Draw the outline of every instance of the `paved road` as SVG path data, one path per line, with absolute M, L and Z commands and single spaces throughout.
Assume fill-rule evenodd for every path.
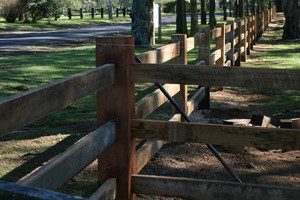
M 71 29 L 56 31 L 51 31 L 31 33 L 17 34 L 0 34 L 0 51 L 8 51 L 12 50 L 21 49 L 30 46 L 37 46 L 46 44 L 52 42 L 67 41 L 80 39 L 87 38 L 91 38 L 103 35 L 112 34 L 117 34 L 121 32 L 131 31 L 131 23 L 123 23 L 125 24 L 120 24 L 101 26 L 90 27 L 88 28 Z M 164 16 L 162 20 L 162 24 L 168 24 L 175 23 L 176 19 L 174 15 L 172 16 Z
M 131 31 L 131 23 L 125 23 L 123 24 L 119 24 L 103 26 L 98 26 L 86 28 L 72 29 L 63 30 L 57 31 L 51 31 L 31 33 L 17 34 L 0 34 L 0 51 L 9 51 L 13 50 L 22 49 L 29 46 L 35 46 L 44 45 L 52 42 L 67 41 L 87 38 L 91 38 L 103 35 L 112 34 L 117 34 L 121 32 Z M 175 24 L 176 20 L 176 15 L 168 15 L 162 17 L 162 24 Z M 190 16 L 187 16 L 187 21 L 190 21 Z

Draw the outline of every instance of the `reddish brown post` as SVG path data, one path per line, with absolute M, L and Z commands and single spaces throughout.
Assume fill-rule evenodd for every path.
M 231 66 L 235 65 L 234 64 L 234 60 L 233 57 L 235 49 L 235 39 L 234 41 L 235 35 L 235 27 L 234 23 L 236 22 L 233 21 L 227 21 L 227 24 L 231 25 L 231 31 L 227 34 L 226 43 L 230 42 L 231 44 L 231 48 L 227 54 L 229 60 L 231 60 Z
M 134 85 L 130 79 L 130 67 L 132 63 L 134 63 L 134 37 L 101 37 L 96 39 L 96 65 L 99 66 L 105 63 L 111 63 L 115 64 L 115 82 L 114 86 L 98 92 L 97 95 L 97 115 L 98 127 L 109 121 L 114 119 L 116 122 L 117 135 L 116 142 L 98 157 L 99 168 L 99 183 L 102 184 L 109 178 L 117 178 L 117 195 L 116 199 L 129 200 L 135 199 L 135 196 L 131 192 L 131 176 L 136 170 L 135 164 L 136 160 L 135 149 L 136 146 L 135 139 L 131 137 L 130 128 L 131 120 L 134 115 Z
M 236 45 L 236 52 L 238 52 L 238 57 L 235 62 L 235 66 L 241 66 L 241 50 L 242 44 L 241 46 L 242 39 L 241 41 L 242 27 L 241 18 L 238 18 L 236 23 L 237 23 L 238 28 L 237 29 L 237 34 L 236 34 L 238 38 L 238 43 Z
M 173 62 L 176 64 L 182 64 L 186 65 L 187 63 L 187 35 L 185 34 L 173 34 L 172 37 L 172 42 L 180 42 L 180 56 L 177 57 L 173 59 Z M 186 113 L 188 112 L 187 107 L 187 85 L 181 84 L 180 87 L 180 92 L 175 96 L 176 100 L 181 107 L 185 112 Z M 182 119 L 184 122 L 183 118 Z
M 226 60 L 225 51 L 225 24 L 221 23 L 223 24 L 217 24 L 217 27 L 220 28 L 221 28 L 221 36 L 219 36 L 216 40 L 216 47 L 217 49 L 221 49 L 221 58 L 216 61 L 216 65 L 220 66 L 224 66 Z
M 210 43 L 211 39 L 210 32 L 210 28 L 208 27 L 204 27 L 206 28 L 199 28 L 199 34 L 204 33 L 205 36 L 201 38 L 201 44 L 199 48 L 200 61 L 205 61 L 205 65 L 210 65 Z M 198 107 L 198 109 L 209 109 L 210 107 L 210 88 L 209 86 L 205 86 L 205 96 L 199 104 Z
M 243 34 L 244 36 L 242 39 L 241 44 L 241 48 L 243 45 L 244 50 L 245 51 L 241 52 L 241 60 L 242 62 L 246 62 L 247 60 L 247 19 L 248 18 L 244 17 L 240 19 L 243 21 L 243 26 L 241 23 L 241 29 L 240 27 L 241 32 L 240 36 L 241 35 Z

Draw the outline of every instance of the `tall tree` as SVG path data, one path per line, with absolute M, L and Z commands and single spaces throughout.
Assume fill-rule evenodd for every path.
M 187 33 L 187 28 L 186 15 L 186 11 L 185 0 L 177 0 L 176 7 L 176 33 L 188 34 Z
M 283 9 L 286 21 L 285 19 L 285 21 L 284 30 L 282 38 L 285 39 L 300 39 L 300 0 L 283 0 Z
M 135 38 L 135 44 L 137 45 L 141 45 L 149 47 L 151 47 L 152 42 L 153 38 L 153 0 L 134 0 L 132 4 L 131 19 L 132 17 L 132 34 Z
M 215 4 L 215 0 L 209 0 L 209 23 L 211 31 L 212 30 L 212 28 L 213 30 L 216 25 L 215 10 L 216 5 Z
M 206 0 L 201 0 L 201 24 L 206 24 L 206 19 L 207 21 L 206 16 Z
M 224 17 L 224 21 L 228 20 L 227 19 L 227 5 L 226 7 L 227 1 L 226 0 L 222 0 L 223 12 Z
M 191 26 L 190 35 L 193 36 L 198 32 L 198 17 L 197 4 L 197 0 L 190 0 L 190 4 L 191 20 Z
M 245 0 L 239 0 L 239 17 L 244 17 L 245 15 Z

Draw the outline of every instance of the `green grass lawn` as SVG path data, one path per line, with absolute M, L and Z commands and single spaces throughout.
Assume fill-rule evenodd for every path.
M 0 180 L 16 182 L 16 181 L 57 154 L 62 152 L 68 147 L 87 134 L 96 128 L 96 117 L 95 95 L 93 94 L 87 97 L 28 126 L 9 135 L 0 138 Z M 39 49 L 30 51 L 18 52 L 1 53 L 0 60 L 0 98 L 15 94 L 82 71 L 95 67 L 95 44 L 94 40 L 88 40 L 64 44 L 58 43 L 49 45 L 44 49 Z M 253 59 L 249 61 L 246 65 L 257 67 L 273 67 L 296 68 L 300 69 L 299 62 L 300 55 L 298 43 L 280 41 L 278 37 L 272 44 L 270 51 L 265 52 Z M 260 104 L 269 110 L 273 110 L 275 115 L 280 115 L 285 112 L 290 113 L 299 108 L 300 93 L 296 91 L 276 92 L 276 97 L 268 97 L 272 99 L 254 99 L 255 103 Z M 79 195 L 88 197 L 92 191 L 96 189 L 97 185 L 97 177 L 91 177 L 87 182 L 80 177 L 75 177 L 66 185 L 59 189 L 60 191 L 76 195 Z M 147 94 L 156 89 L 152 84 L 138 84 L 136 87 L 136 100 L 140 99 Z M 168 25 L 163 27 L 163 42 L 170 42 L 170 35 L 175 32 L 175 25 Z M 166 104 L 152 118 L 157 118 L 166 119 L 172 114 L 169 110 L 170 105 Z M 41 22 L 41 27 L 34 28 L 30 25 L 26 28 L 24 23 L 24 30 L 47 30 L 47 22 Z M 189 59 L 190 63 L 194 63 L 197 55 L 197 49 L 189 54 Z M 59 23 L 63 23 L 63 19 L 48 26 L 49 29 L 59 27 Z M 272 37 L 277 37 L 282 30 L 275 30 Z M 138 54 L 147 50 L 138 48 L 135 52 Z M 65 25 L 68 27 L 76 26 L 76 19 L 73 25 Z M 6 27 L 6 29 L 14 30 L 13 24 L 11 28 Z M 276 66 L 267 62 L 276 62 Z M 66 19 L 69 24 L 73 22 Z M 269 41 L 274 41 L 270 37 Z M 2 22 L 0 26 L 7 26 L 2 24 Z M 277 111 L 279 107 L 280 112 Z M 253 91 L 262 92 L 257 90 Z
M 28 23 L 20 22 L 16 21 L 15 23 L 7 23 L 4 18 L 0 18 L 0 30 L 17 31 L 49 31 L 66 29 L 79 28 L 80 28 L 103 25 L 107 25 L 119 23 L 129 23 L 131 22 L 131 18 L 127 14 L 124 18 L 123 15 L 119 15 L 119 17 L 113 17 L 113 19 L 109 19 L 107 15 L 104 15 L 104 18 L 102 18 L 98 15 L 93 19 L 92 20 L 90 16 L 86 16 L 82 19 L 81 20 L 79 16 L 73 16 L 71 21 L 66 16 L 62 16 L 58 21 L 53 20 L 53 18 L 50 22 L 46 19 L 43 19 L 38 21 L 34 23 Z

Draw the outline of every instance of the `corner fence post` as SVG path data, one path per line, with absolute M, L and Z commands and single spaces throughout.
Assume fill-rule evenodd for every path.
M 205 61 L 205 65 L 210 65 L 210 43 L 211 39 L 210 28 L 208 27 L 204 27 L 206 28 L 199 28 L 199 34 L 204 33 L 204 35 L 206 36 L 202 37 L 199 49 L 200 60 Z M 198 109 L 209 109 L 210 107 L 210 88 L 209 86 L 205 86 L 205 96 L 202 100 L 198 105 Z
M 180 42 L 180 55 L 174 58 L 173 60 L 174 64 L 182 64 L 187 65 L 187 35 L 185 34 L 173 34 L 172 37 L 172 42 Z M 187 85 L 183 84 L 180 84 L 180 91 L 175 97 L 176 100 L 185 113 L 187 113 L 188 112 L 187 107 Z M 176 108 L 172 111 L 177 112 Z M 186 121 L 183 119 L 182 117 L 182 121 Z
M 135 139 L 131 135 L 130 124 L 135 112 L 134 88 L 134 84 L 130 81 L 130 68 L 132 63 L 134 63 L 134 37 L 100 37 L 96 39 L 96 67 L 106 63 L 111 63 L 115 64 L 115 84 L 111 87 L 97 92 L 97 122 L 99 127 L 108 121 L 115 120 L 116 122 L 117 137 L 115 143 L 113 144 L 98 157 L 98 166 L 99 182 L 101 186 L 108 178 L 117 178 L 117 189 L 116 200 L 131 200 L 135 199 L 135 195 L 131 191 L 131 175 L 135 173 L 136 167 L 135 165 L 136 161 L 135 147 L 136 147 Z

